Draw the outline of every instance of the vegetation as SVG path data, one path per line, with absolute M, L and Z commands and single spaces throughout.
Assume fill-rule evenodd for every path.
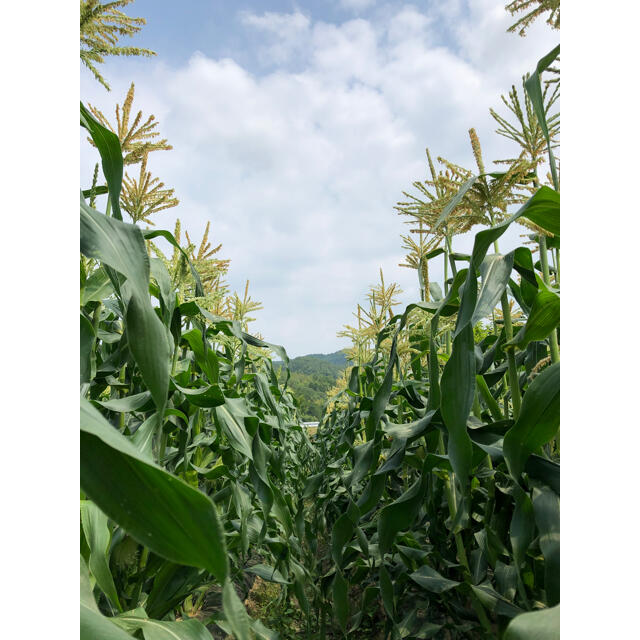
M 346 368 L 348 363 L 345 353 L 340 351 L 330 354 L 312 354 L 291 359 L 289 364 L 290 376 L 288 385 L 297 401 L 299 414 L 303 421 L 320 421 L 327 398 L 327 392 L 334 387 Z M 274 365 L 278 370 L 283 364 L 275 361 Z
M 356 308 L 357 325 L 340 332 L 353 340 L 348 355 L 353 365 L 336 384 L 312 443 L 301 426 L 300 402 L 290 393 L 291 364 L 284 349 L 248 333 L 249 313 L 258 308 L 247 293 L 229 295 L 222 280 L 229 263 L 215 258 L 206 232 L 199 249 L 188 239 L 182 247 L 179 233 L 140 227 L 123 202 L 126 125 L 112 128 L 81 104 L 79 120 L 99 152 L 105 185 L 94 184 L 81 193 L 80 382 L 81 510 L 81 638 L 203 639 L 228 635 L 235 638 L 501 638 L 509 640 L 559 637 L 559 365 L 560 207 L 556 138 L 560 119 L 552 112 L 556 88 L 544 91 L 546 71 L 560 54 L 557 46 L 525 80 L 523 101 L 512 93 L 506 102 L 517 122 L 495 115 L 499 128 L 520 146 L 503 171 L 486 172 L 477 134 L 469 132 L 477 173 L 441 160 L 442 171 L 436 172 L 429 154 L 430 180 L 413 184 L 420 193 L 397 206 L 420 241 L 406 242 L 408 267 L 416 269 L 420 300 L 396 314 L 397 285 L 381 282 L 370 289 L 367 305 Z M 515 223 L 525 225 L 527 241 L 508 254 L 499 253 L 499 238 Z M 454 251 L 457 233 L 480 224 L 470 255 Z M 445 265 L 444 283 L 429 281 L 428 261 L 442 257 Z M 167 259 L 152 240 L 161 237 L 176 249 Z M 96 209 L 98 195 L 108 196 L 104 214 Z M 538 172 L 545 163 L 549 169 L 546 185 Z M 122 210 L 135 221 L 124 223 Z M 283 363 L 274 367 L 271 352 Z
M 133 18 L 118 10 L 134 0 L 117 0 L 102 4 L 100 0 L 80 0 L 80 61 L 91 70 L 94 76 L 106 89 L 111 90 L 108 84 L 95 65 L 104 63 L 104 56 L 151 56 L 156 55 L 153 51 L 136 47 L 125 47 L 117 46 L 119 38 L 123 36 L 132 36 L 139 31 L 146 22 L 143 18 Z

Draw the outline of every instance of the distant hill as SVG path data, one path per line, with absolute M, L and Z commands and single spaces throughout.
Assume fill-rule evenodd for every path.
M 297 359 L 306 358 L 313 358 L 321 360 L 340 366 L 341 368 L 345 368 L 348 364 L 348 360 L 345 351 L 337 351 L 330 354 L 310 354 L 306 356 L 302 356 Z
M 300 404 L 300 410 L 303 420 L 310 421 L 319 420 L 326 398 L 326 392 L 333 386 L 343 370 L 350 364 L 343 350 L 329 354 L 311 354 L 290 359 L 290 365 L 291 376 L 289 382 L 289 386 Z M 278 370 L 282 365 L 282 361 L 275 361 L 274 365 Z

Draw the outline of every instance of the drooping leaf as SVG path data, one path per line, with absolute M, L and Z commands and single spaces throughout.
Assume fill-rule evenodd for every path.
M 251 440 L 244 426 L 244 417 L 249 415 L 248 409 L 246 403 L 243 399 L 229 398 L 225 398 L 224 404 L 215 407 L 215 411 L 217 419 L 221 425 L 232 447 L 240 453 L 251 460 L 253 459 Z
M 132 292 L 127 307 L 126 317 L 130 348 L 159 410 L 164 408 L 169 382 L 170 349 L 166 331 L 160 320 L 153 310 L 148 290 L 150 272 L 149 261 L 141 232 L 138 227 L 105 216 L 93 210 L 81 200 L 81 251 L 85 256 L 97 259 L 125 276 Z
M 451 580 L 444 577 L 434 569 L 426 565 L 424 565 L 415 572 L 408 576 L 415 582 L 425 589 L 435 593 L 441 593 L 456 587 L 461 583 Z
M 246 572 L 252 573 L 267 581 L 283 584 L 291 584 L 291 581 L 287 580 L 278 570 L 270 566 L 262 564 L 257 564 L 246 568 Z
M 380 568 L 380 591 L 382 596 L 383 604 L 388 616 L 393 620 L 395 616 L 394 589 L 392 581 L 387 570 L 383 564 Z
M 522 351 L 530 342 L 544 340 L 560 324 L 560 299 L 558 295 L 551 291 L 542 289 L 535 296 L 526 324 L 510 342 L 505 345 L 517 345 Z
M 115 606 L 122 612 L 122 608 L 109 566 L 108 552 L 111 535 L 108 525 L 108 520 L 105 514 L 91 501 L 83 500 L 81 504 L 81 519 L 85 537 L 90 550 L 89 568 L 99 586 Z
M 493 310 L 500 299 L 509 281 L 509 278 L 513 267 L 514 253 L 511 252 L 505 255 L 495 255 L 487 256 L 481 266 L 482 278 L 482 283 L 475 308 L 470 322 L 473 327 L 481 320 L 490 315 Z
M 560 605 L 550 608 L 524 613 L 512 619 L 507 628 L 504 635 L 504 640 L 560 640 Z
M 559 603 L 560 599 L 560 508 L 558 495 L 544 486 L 542 489 L 534 488 L 533 493 L 533 507 L 536 525 L 539 531 L 539 542 L 545 561 L 545 589 L 548 605 L 553 606 Z
M 102 167 L 107 183 L 113 214 L 117 220 L 122 220 L 119 202 L 123 175 L 123 160 L 120 142 L 117 135 L 99 123 L 80 101 L 80 125 L 87 129 L 101 156 Z
M 224 584 L 222 598 L 224 615 L 236 639 L 237 640 L 250 640 L 250 621 L 244 605 L 238 596 L 232 583 L 227 579 Z
M 452 352 L 443 372 L 441 382 L 441 412 L 449 434 L 448 449 L 448 454 L 457 477 L 463 485 L 467 483 L 472 461 L 472 443 L 467 431 L 467 420 L 473 403 L 475 386 L 476 364 L 474 350 L 473 328 L 469 323 L 454 339 Z
M 339 569 L 334 576 L 332 593 L 333 597 L 333 608 L 334 614 L 343 632 L 346 630 L 347 622 L 349 613 L 348 592 L 348 584 Z
M 378 518 L 378 542 L 381 555 L 389 550 L 397 533 L 402 530 L 406 529 L 411 525 L 417 514 L 418 509 L 422 500 L 424 485 L 423 478 L 419 478 L 405 493 L 392 503 L 386 506 L 382 509 Z
M 554 437 L 558 430 L 560 421 L 560 364 L 556 363 L 545 369 L 534 379 L 524 395 L 520 415 L 517 421 L 504 437 L 503 453 L 511 474 L 515 479 L 519 478 L 530 455 Z
M 225 539 L 215 506 L 207 496 L 143 457 L 136 447 L 109 424 L 88 401 L 81 399 L 81 487 L 106 515 L 118 523 L 135 538 L 159 555 L 175 562 L 205 568 L 215 575 L 222 582 L 228 573 Z
M 97 607 L 93 594 L 88 570 L 84 560 L 81 556 L 80 564 L 80 640 L 94 640 L 99 637 L 102 640 L 131 640 L 131 636 L 102 614 Z
M 544 100 L 542 91 L 540 75 L 555 61 L 560 52 L 560 45 L 557 45 L 555 48 L 538 61 L 535 71 L 531 75 L 525 82 L 525 88 L 530 98 L 536 117 L 546 139 L 550 164 L 554 185 L 558 190 L 558 182 L 554 157 L 545 114 Z

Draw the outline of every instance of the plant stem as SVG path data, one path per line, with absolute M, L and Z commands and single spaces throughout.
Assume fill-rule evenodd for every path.
M 103 305 L 101 301 L 99 301 L 97 306 L 93 312 L 92 321 L 93 328 L 97 339 L 97 335 L 99 327 L 100 317 Z
M 496 400 L 492 395 L 484 378 L 482 375 L 476 375 L 476 384 L 494 420 L 499 421 L 503 419 L 498 402 Z
M 546 285 L 550 287 L 550 280 L 547 251 L 546 238 L 543 234 L 539 234 L 539 239 L 540 261 L 543 275 L 543 279 Z M 550 335 L 550 354 L 552 363 L 559 362 L 559 349 L 556 330 L 554 329 Z
M 481 419 L 482 415 L 482 411 L 478 396 L 478 391 L 476 386 L 476 390 L 474 392 L 473 406 L 472 407 L 473 415 L 478 418 Z
M 469 586 L 472 605 L 476 613 L 481 624 L 487 631 L 491 632 L 491 624 L 486 615 L 483 606 L 475 594 L 471 589 L 471 574 L 470 567 L 461 533 L 460 531 L 454 533 L 458 560 L 463 568 L 464 580 Z M 445 488 L 451 521 L 454 523 L 457 515 L 457 509 L 455 489 L 455 477 L 453 473 L 445 475 Z M 445 455 L 444 441 L 442 433 L 440 431 L 439 436 L 438 448 L 441 455 Z
M 451 249 L 451 244 L 449 235 L 446 235 L 445 249 L 444 258 L 445 256 L 444 266 L 444 292 L 445 296 L 447 295 L 449 290 L 448 281 L 448 273 L 449 257 Z M 447 354 L 450 354 L 451 350 L 451 338 L 450 331 L 447 329 L 445 333 L 446 351 Z
M 452 256 L 453 250 L 452 252 L 451 235 L 446 235 L 446 242 L 448 249 L 448 254 L 449 260 L 452 270 L 452 275 L 454 279 L 457 274 L 457 270 L 455 260 Z
M 508 365 L 508 382 L 511 392 L 513 411 L 513 418 L 517 419 L 519 415 L 521 404 L 521 398 L 519 384 L 519 380 L 515 358 L 514 348 L 506 350 Z M 506 342 L 510 341 L 513 337 L 513 331 L 508 297 L 506 288 L 501 297 L 501 303 L 505 333 Z M 494 246 L 496 254 L 499 254 L 499 247 L 496 239 Z
M 135 609 L 138 605 L 141 591 L 144 581 L 146 573 L 145 571 L 148 557 L 149 553 L 149 549 L 147 547 L 143 547 L 142 554 L 141 552 L 138 568 L 139 577 L 133 592 L 132 597 L 132 609 Z
M 508 365 L 508 381 L 511 392 L 513 411 L 513 418 L 517 419 L 519 415 L 521 404 L 521 398 L 519 384 L 519 380 L 515 358 L 515 353 L 513 348 L 506 350 Z M 513 332 L 511 320 L 510 309 L 506 290 L 502 295 L 501 302 L 505 331 L 505 337 L 507 342 L 513 338 Z
M 126 379 L 126 361 L 120 372 L 118 379 L 120 383 L 124 383 Z M 125 413 L 121 411 L 119 418 L 119 426 L 121 431 L 124 431 L 125 427 Z M 120 397 L 124 397 L 124 392 L 121 388 L 118 393 Z

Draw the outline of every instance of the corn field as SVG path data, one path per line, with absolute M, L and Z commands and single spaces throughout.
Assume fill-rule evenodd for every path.
M 432 179 L 417 184 L 420 194 L 398 204 L 398 212 L 409 219 L 414 235 L 405 236 L 406 266 L 416 270 L 419 300 L 395 314 L 384 279 L 375 302 L 382 310 L 368 326 L 351 328 L 353 366 L 329 399 L 317 432 L 310 437 L 300 422 L 296 401 L 289 389 L 286 349 L 250 334 L 240 316 L 212 312 L 195 258 L 172 232 L 125 223 L 120 202 L 126 161 L 120 138 L 81 103 L 79 122 L 97 149 L 106 184 L 81 191 L 80 371 L 81 519 L 81 639 L 163 640 L 328 638 L 500 638 L 506 640 L 559 638 L 560 350 L 560 195 L 556 144 L 560 119 L 552 113 L 556 85 L 546 79 L 560 52 L 557 46 L 524 78 L 522 101 L 515 88 L 505 103 L 523 122 L 522 136 L 496 115 L 504 135 L 517 139 L 525 150 L 501 172 L 486 172 L 475 130 L 470 139 L 479 170 L 471 172 L 444 161 L 439 174 L 428 156 Z M 246 601 L 256 581 L 275 585 L 274 611 L 295 610 L 297 628 L 248 611 Z M 151 246 L 158 237 L 173 246 L 190 284 L 186 289 Z M 499 238 L 516 223 L 528 227 L 528 240 L 506 254 L 499 252 Z M 455 238 L 473 225 L 481 225 L 469 255 L 455 252 Z M 429 261 L 442 260 L 446 270 L 443 285 L 429 281 Z M 95 209 L 96 193 L 109 196 L 105 213 Z M 543 164 L 549 169 L 548 185 L 537 174 Z M 271 353 L 284 363 L 275 370 Z

